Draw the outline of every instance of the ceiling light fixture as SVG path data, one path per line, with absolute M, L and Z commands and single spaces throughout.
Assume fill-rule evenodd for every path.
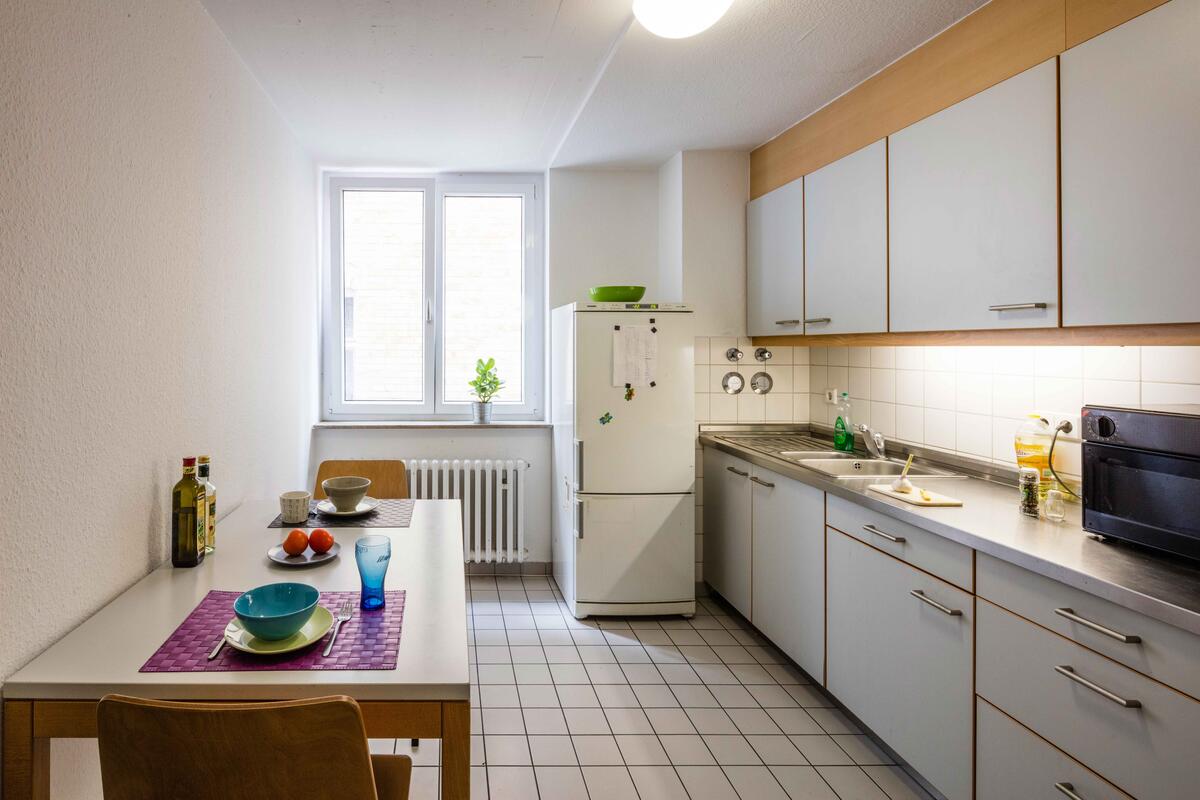
M 642 26 L 659 37 L 674 39 L 687 38 L 703 32 L 719 21 L 732 4 L 733 0 L 634 0 L 633 13 Z

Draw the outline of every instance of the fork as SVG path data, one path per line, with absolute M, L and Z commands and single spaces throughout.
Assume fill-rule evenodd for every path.
M 353 601 L 347 600 L 340 605 L 336 616 L 333 633 L 323 653 L 323 657 L 328 657 L 331 652 L 343 622 L 344 623 L 352 618 L 353 606 Z

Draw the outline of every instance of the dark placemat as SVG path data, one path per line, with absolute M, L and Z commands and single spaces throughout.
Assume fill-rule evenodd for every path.
M 226 644 L 216 659 L 208 662 L 207 658 L 233 616 L 232 605 L 241 592 L 212 590 L 141 668 L 139 672 L 192 672 L 328 670 L 390 670 L 396 667 L 406 596 L 405 590 L 385 591 L 386 606 L 382 609 L 365 611 L 358 607 L 360 591 L 323 592 L 319 603 L 334 613 L 345 599 L 354 602 L 354 616 L 343 624 L 329 657 L 321 655 L 332 631 L 313 645 L 298 651 L 274 656 L 263 656 L 244 653 Z
M 327 516 L 316 511 L 318 501 L 314 500 L 310 501 L 309 517 L 306 522 L 293 524 L 283 522 L 281 513 L 267 527 L 272 528 L 327 528 L 338 527 L 375 528 L 410 527 L 415 501 L 411 499 L 384 499 L 379 501 L 379 506 L 369 513 L 354 517 Z

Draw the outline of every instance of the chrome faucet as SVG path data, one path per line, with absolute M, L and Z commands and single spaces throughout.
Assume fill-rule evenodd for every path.
M 880 459 L 886 458 L 885 452 L 886 448 L 886 441 L 882 434 L 863 424 L 859 424 L 854 427 L 862 434 L 867 448 L 873 458 Z

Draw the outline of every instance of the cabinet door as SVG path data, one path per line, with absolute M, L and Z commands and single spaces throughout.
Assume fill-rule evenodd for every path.
M 973 610 L 972 596 L 835 530 L 827 529 L 827 603 L 827 689 L 950 800 L 969 800 L 972 792 L 973 667 Z
M 1200 268 L 1200 109 L 1200 1 L 1174 0 L 1064 53 L 1061 59 L 1062 123 L 1063 307 L 1064 325 L 1091 325 L 1194 322 L 1200 320 Z
M 749 335 L 804 334 L 803 209 L 803 179 L 798 179 L 750 202 L 747 206 L 747 327 Z
M 1052 327 L 1058 324 L 1057 127 L 1057 69 L 1052 59 L 911 126 L 889 137 L 890 289 L 891 331 L 912 331 Z M 1010 308 L 1042 303 L 1046 308 Z
M 750 483 L 751 465 L 742 460 L 710 447 L 704 449 L 704 532 L 703 577 L 708 584 L 747 618 L 751 618 L 751 504 Z
M 752 606 L 754 625 L 819 683 L 824 681 L 824 566 L 824 492 L 765 469 L 753 467 L 752 478 L 753 553 L 752 564 Z
M 886 140 L 881 140 L 805 176 L 805 214 L 804 247 L 806 334 L 818 334 L 881 332 L 887 330 L 887 166 Z

